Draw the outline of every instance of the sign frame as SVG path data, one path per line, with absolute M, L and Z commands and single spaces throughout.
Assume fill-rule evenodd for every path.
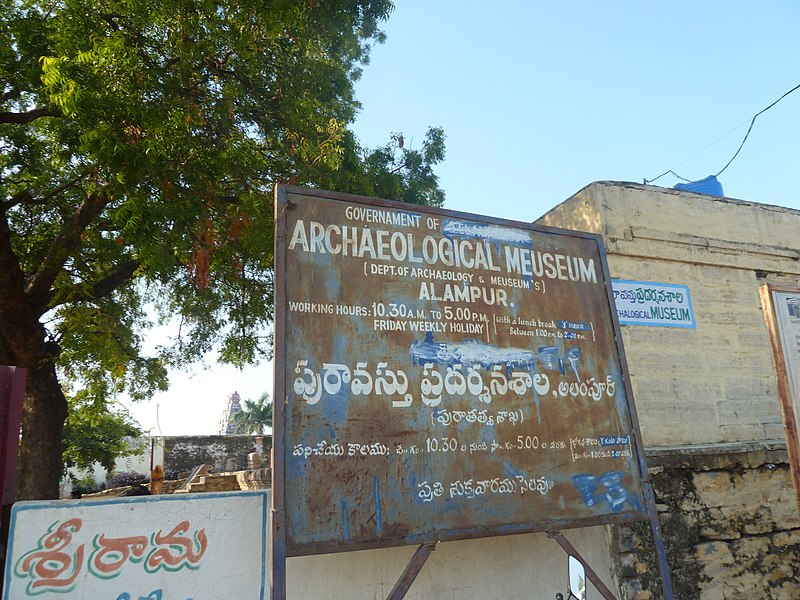
M 422 547 L 444 541 L 533 532 L 551 531 L 571 528 L 649 520 L 654 530 L 662 575 L 667 586 L 669 578 L 657 516 L 653 494 L 649 480 L 636 410 L 616 312 L 606 254 L 601 235 L 574 231 L 424 206 L 406 204 L 334 192 L 278 184 L 275 190 L 275 394 L 275 424 L 273 432 L 272 580 L 273 598 L 285 598 L 286 558 L 294 556 L 418 544 Z M 620 384 L 625 392 L 625 409 L 630 420 L 631 446 L 635 453 L 633 461 L 636 475 L 641 486 L 638 491 L 642 500 L 641 506 L 614 513 L 573 519 L 553 518 L 495 526 L 472 525 L 458 529 L 417 532 L 395 538 L 345 543 L 341 540 L 331 543 L 292 545 L 287 538 L 287 460 L 291 451 L 286 432 L 286 418 L 290 394 L 290 382 L 286 363 L 288 339 L 287 320 L 287 273 L 288 243 L 292 232 L 288 231 L 286 213 L 294 207 L 289 196 L 301 196 L 309 199 L 339 201 L 381 210 L 418 212 L 428 216 L 479 222 L 500 227 L 523 228 L 535 233 L 558 235 L 582 240 L 595 245 L 599 262 L 598 269 L 603 283 L 598 294 L 605 292 L 604 302 L 610 319 L 615 354 L 620 374 Z
M 116 598 L 173 597 L 177 592 L 192 595 L 191 583 L 208 592 L 219 579 L 219 572 L 229 566 L 231 552 L 238 550 L 244 554 L 231 578 L 237 583 L 220 582 L 239 597 L 263 600 L 271 595 L 268 588 L 269 522 L 269 492 L 265 490 L 118 497 L 114 496 L 68 500 L 23 501 L 14 503 L 1 592 L 10 600 L 33 597 L 50 599 L 67 597 L 78 598 L 112 597 Z
M 611 283 L 614 297 L 616 314 L 620 325 L 633 326 L 668 327 L 674 328 L 697 329 L 696 320 L 691 300 L 689 285 L 621 279 L 613 279 Z M 649 286 L 644 293 L 651 292 L 650 297 L 635 298 L 636 303 L 641 304 L 646 313 L 646 317 L 636 316 L 624 316 L 619 313 L 625 308 L 618 306 L 625 292 L 616 288 L 624 286 L 638 287 Z M 652 314 L 654 309 L 667 316 L 652 318 Z M 675 316 L 684 316 L 678 310 L 683 311 L 688 315 L 688 319 L 675 318 Z M 682 306 L 682 297 L 684 293 L 686 297 L 686 307 Z M 661 300 L 665 301 L 669 305 L 661 308 Z M 681 301 L 674 300 L 674 296 L 681 296 Z M 629 296 L 633 290 L 626 290 Z
M 800 365 L 800 348 L 796 349 L 797 353 L 792 355 L 786 343 L 787 330 L 786 313 L 778 309 L 777 302 L 789 295 L 800 298 L 800 286 L 766 282 L 759 288 L 765 323 L 767 327 L 771 344 L 778 385 L 778 394 L 781 404 L 787 443 L 787 449 L 798 508 L 800 510 L 800 437 L 798 433 L 800 429 L 800 382 L 797 378 L 800 371 L 792 371 L 791 368 Z

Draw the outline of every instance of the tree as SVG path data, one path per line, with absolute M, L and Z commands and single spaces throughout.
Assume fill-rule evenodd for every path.
M 268 393 L 264 392 L 257 400 L 245 400 L 241 411 L 233 415 L 233 420 L 236 425 L 237 433 L 260 435 L 264 433 L 267 427 L 272 427 L 273 423 L 273 406 Z
M 347 150 L 358 146 L 346 129 L 358 107 L 352 88 L 372 44 L 383 40 L 378 26 L 393 8 L 389 0 L 256 0 L 249 2 L 190 0 L 72 0 L 62 3 L 27 0 L 0 0 L 0 363 L 28 368 L 18 483 L 19 498 L 55 498 L 62 466 L 62 436 L 71 390 L 80 390 L 84 401 L 101 408 L 124 389 L 136 400 L 166 388 L 168 369 L 194 361 L 217 342 L 222 360 L 242 365 L 270 353 L 264 332 L 272 315 L 273 182 L 280 181 L 308 185 L 334 182 Z M 147 327 L 149 303 L 164 317 L 178 315 L 182 327 L 171 343 L 147 357 L 140 344 Z
M 115 468 L 117 457 L 133 454 L 140 452 L 130 444 L 131 439 L 140 437 L 144 433 L 125 409 L 109 410 L 107 403 L 87 398 L 80 393 L 69 398 L 68 414 L 63 435 L 63 460 L 64 470 L 71 467 L 85 471 L 91 471 L 97 462 L 109 473 Z
M 420 149 L 415 149 L 407 146 L 402 133 L 393 133 L 387 145 L 373 150 L 362 148 L 350 131 L 344 133 L 341 168 L 320 173 L 318 178 L 323 188 L 380 198 L 432 206 L 441 206 L 444 201 L 444 192 L 439 188 L 438 178 L 433 169 L 435 165 L 443 161 L 445 155 L 444 130 L 439 127 L 428 128 Z

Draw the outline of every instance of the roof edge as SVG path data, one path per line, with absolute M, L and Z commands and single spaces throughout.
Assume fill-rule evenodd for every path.
M 765 210 L 778 210 L 798 214 L 800 214 L 800 209 L 771 204 L 733 198 L 725 196 L 726 197 L 713 196 L 700 193 L 632 182 L 608 180 L 600 180 L 589 183 L 556 206 L 566 203 L 593 187 L 618 187 L 643 191 L 647 191 L 682 197 L 700 197 L 707 201 L 719 203 L 736 205 L 746 207 L 761 208 Z

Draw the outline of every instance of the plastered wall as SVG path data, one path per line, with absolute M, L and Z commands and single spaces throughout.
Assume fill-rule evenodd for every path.
M 794 490 L 773 357 L 758 290 L 766 282 L 800 287 L 800 211 L 629 183 L 600 182 L 591 184 L 538 220 L 540 224 L 595 232 L 604 238 L 611 278 L 688 285 L 697 328 L 621 326 L 623 341 L 676 598 L 710 600 L 790 599 L 798 597 L 800 535 L 799 490 Z M 663 597 L 649 527 L 641 525 L 613 528 L 611 544 L 619 593 L 623 600 L 657 600 Z
M 506 600 L 553 599 L 558 591 L 567 596 L 567 556 L 557 543 L 542 533 L 440 543 L 430 557 L 406 596 L 406 600 L 461 600 L 465 599 Z M 287 560 L 287 599 L 292 600 L 307 600 L 324 598 L 328 600 L 383 600 L 388 596 L 414 552 L 415 547 L 407 547 L 292 558 Z M 604 582 L 613 588 L 612 570 L 607 533 L 605 526 L 585 529 L 564 531 L 564 535 L 590 563 Z M 597 593 L 590 585 L 590 597 L 599 598 Z
M 695 329 L 631 326 L 621 327 L 644 444 L 650 447 L 783 439 L 783 426 L 769 339 L 759 299 L 759 287 L 766 279 L 800 280 L 800 211 L 634 184 L 602 182 L 591 184 L 538 220 L 542 224 L 601 233 L 607 249 L 611 278 L 689 285 L 697 325 Z

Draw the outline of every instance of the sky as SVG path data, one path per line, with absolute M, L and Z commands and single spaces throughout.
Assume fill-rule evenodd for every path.
M 687 180 L 698 180 L 721 171 L 736 152 L 754 116 L 800 83 L 800 69 L 792 70 L 800 57 L 800 4 L 794 0 L 744 1 L 541 1 L 489 3 L 470 0 L 395 0 L 396 8 L 385 25 L 386 43 L 374 47 L 355 92 L 363 107 L 353 128 L 364 147 L 383 146 L 392 132 L 403 132 L 407 147 L 419 148 L 429 126 L 444 127 L 447 157 L 436 169 L 449 209 L 530 223 L 593 181 L 602 180 L 644 182 L 671 170 Z M 800 209 L 800 192 L 794 182 L 800 160 L 800 88 L 758 117 L 739 155 L 718 178 L 727 197 Z M 240 370 L 218 365 L 210 355 L 206 366 L 173 375 L 171 390 L 131 408 L 133 416 L 156 435 L 216 434 L 227 397 L 236 390 L 244 400 L 272 390 L 271 362 Z M 668 174 L 653 183 L 668 188 L 682 180 Z

